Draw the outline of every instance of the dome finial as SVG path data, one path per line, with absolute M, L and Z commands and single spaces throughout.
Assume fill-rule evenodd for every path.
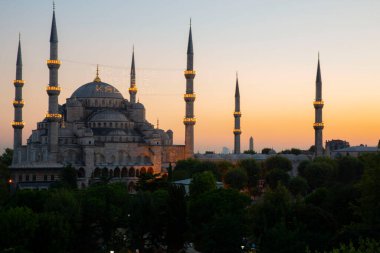
M 99 66 L 97 63 L 96 76 L 94 80 L 94 82 L 101 82 L 101 79 L 99 77 Z

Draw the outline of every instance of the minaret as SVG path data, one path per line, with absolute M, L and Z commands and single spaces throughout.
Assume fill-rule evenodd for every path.
M 188 40 L 187 57 L 187 67 L 184 73 L 186 80 L 186 94 L 184 94 L 184 99 L 186 103 L 186 114 L 184 118 L 183 122 L 185 126 L 185 157 L 192 157 L 194 153 L 194 126 L 196 122 L 194 115 L 194 106 L 195 96 L 193 88 L 193 81 L 195 77 L 196 73 L 193 69 L 193 58 L 194 54 L 193 49 L 192 34 L 191 23 L 190 19 L 190 27 Z
M 315 157 L 318 157 L 323 155 L 323 132 L 324 124 L 322 120 L 322 109 L 324 105 L 324 103 L 322 99 L 322 83 L 320 66 L 319 53 L 318 55 L 318 63 L 317 67 L 316 84 L 316 95 L 315 100 L 313 104 L 315 109 L 315 122 L 313 126 L 315 130 Z
M 58 38 L 56 25 L 55 12 L 55 6 L 53 6 L 53 14 L 51 30 L 50 39 L 50 59 L 46 61 L 49 69 L 49 84 L 46 90 L 49 97 L 48 109 L 48 113 L 46 114 L 46 118 L 48 122 L 48 141 L 49 161 L 55 162 L 57 157 L 58 149 L 58 129 L 62 116 L 59 112 L 58 107 L 58 97 L 60 93 L 61 89 L 58 83 L 58 70 L 61 64 L 60 60 L 58 60 Z
M 21 46 L 20 35 L 19 40 L 17 56 L 16 67 L 16 78 L 13 83 L 15 87 L 15 100 L 13 101 L 14 111 L 14 121 L 12 122 L 12 126 L 14 129 L 14 146 L 13 163 L 17 163 L 20 159 L 18 150 L 22 145 L 22 130 L 24 126 L 24 123 L 22 119 L 22 109 L 24 105 L 24 101 L 22 98 L 22 89 L 24 84 L 24 80 L 22 78 L 22 59 Z
M 252 135 L 249 140 L 249 151 L 254 151 L 254 143 Z
M 234 137 L 234 154 L 240 154 L 240 137 L 241 133 L 240 124 L 240 119 L 241 115 L 240 108 L 240 97 L 238 80 L 238 76 L 236 73 L 236 80 L 235 99 L 235 110 L 233 114 L 235 119 L 234 126 L 234 131 L 233 129 Z
M 130 102 L 132 103 L 136 103 L 136 95 L 137 91 L 136 82 L 135 62 L 134 57 L 134 46 L 133 48 L 132 61 L 131 65 L 130 78 L 130 86 L 129 90 L 130 96 Z

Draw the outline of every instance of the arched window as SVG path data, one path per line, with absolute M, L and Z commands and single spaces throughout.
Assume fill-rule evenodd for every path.
M 154 171 L 152 167 L 149 167 L 148 170 L 148 174 L 149 174 L 153 175 Z
M 123 167 L 121 173 L 121 177 L 127 177 L 128 174 L 127 169 L 126 167 Z
M 93 175 L 95 178 L 99 178 L 101 174 L 101 170 L 99 168 L 95 168 L 94 173 L 93 171 Z
M 102 177 L 108 178 L 109 173 L 108 172 L 108 168 L 104 167 L 102 170 Z
M 129 170 L 129 177 L 135 177 L 135 170 L 132 166 Z
M 85 176 L 85 171 L 83 167 L 80 167 L 78 170 L 77 174 L 78 178 L 84 178 Z
M 115 177 L 119 178 L 120 176 L 120 171 L 119 167 L 116 167 L 114 171 L 114 177 Z
M 146 174 L 146 172 L 147 172 L 145 167 L 142 167 L 140 171 L 140 175 Z

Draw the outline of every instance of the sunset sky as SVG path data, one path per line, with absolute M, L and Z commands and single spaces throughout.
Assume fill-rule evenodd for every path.
M 102 81 L 113 85 L 128 99 L 129 74 L 132 49 L 134 43 L 137 72 L 138 99 L 145 105 L 148 122 L 155 124 L 159 117 L 160 128 L 174 130 L 174 144 L 184 144 L 184 126 L 182 122 L 185 111 L 183 96 L 185 92 L 185 80 L 183 73 L 186 62 L 186 53 L 190 16 L 192 21 L 196 77 L 194 83 L 196 95 L 195 110 L 197 121 L 195 128 L 195 152 L 208 150 L 220 152 L 223 146 L 233 149 L 233 122 L 235 71 L 239 71 L 239 79 L 241 99 L 242 150 L 247 150 L 249 137 L 253 136 L 257 152 L 266 147 L 272 147 L 278 151 L 292 147 L 307 149 L 314 143 L 314 109 L 312 104 L 315 94 L 315 81 L 318 51 L 320 52 L 324 105 L 323 113 L 325 125 L 324 140 L 339 139 L 349 141 L 351 145 L 367 144 L 371 146 L 377 145 L 380 135 L 380 1 L 334 0 L 305 1 L 255 0 L 194 0 L 190 1 L 174 0 L 90 0 L 56 0 L 56 11 L 59 45 L 59 57 L 62 63 L 59 73 L 59 81 L 62 91 L 58 101 L 62 104 L 80 86 L 93 80 L 95 76 L 96 64 L 100 64 L 100 76 Z M 45 89 L 48 83 L 48 69 L 46 64 L 49 54 L 49 41 L 52 12 L 52 0 L 0 0 L 0 143 L 0 150 L 13 145 L 13 130 L 10 124 L 13 119 L 14 80 L 18 35 L 21 31 L 24 81 L 23 96 L 26 104 L 23 111 L 26 125 L 23 134 L 24 145 L 38 121 L 42 120 L 47 110 L 48 98 Z

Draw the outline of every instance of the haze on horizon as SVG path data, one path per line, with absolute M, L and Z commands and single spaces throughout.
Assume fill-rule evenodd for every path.
M 56 11 L 59 45 L 59 58 L 63 61 L 59 73 L 59 80 L 62 91 L 58 101 L 62 104 L 80 86 L 93 80 L 95 76 L 96 63 L 100 65 L 100 76 L 102 81 L 112 84 L 128 99 L 129 73 L 133 44 L 135 48 L 137 73 L 138 99 L 145 105 L 148 121 L 154 125 L 159 117 L 160 128 L 173 130 L 175 144 L 184 144 L 184 126 L 182 122 L 185 111 L 183 96 L 185 89 L 184 69 L 190 16 L 192 20 L 196 77 L 194 83 L 196 95 L 195 110 L 197 121 L 195 128 L 195 151 L 212 150 L 220 153 L 222 146 L 233 147 L 233 123 L 235 72 L 239 71 L 242 119 L 241 151 L 248 149 L 248 138 L 253 135 L 255 142 L 255 150 L 259 151 L 265 147 L 272 147 L 278 151 L 293 147 L 307 149 L 314 143 L 314 109 L 312 103 L 315 96 L 315 81 L 317 62 L 317 51 L 321 52 L 321 64 L 324 106 L 323 115 L 325 124 L 324 139 L 345 139 L 352 145 L 366 144 L 374 146 L 378 143 L 380 124 L 380 84 L 380 46 L 379 17 L 380 1 L 361 1 L 276 1 L 228 0 L 210 1 L 152 1 L 94 0 L 90 1 L 56 0 Z M 10 123 L 13 119 L 14 78 L 18 36 L 21 31 L 24 81 L 23 96 L 26 104 L 23 110 L 25 125 L 23 133 L 24 144 L 38 121 L 42 120 L 47 110 L 48 97 L 45 90 L 48 83 L 48 69 L 45 63 L 49 53 L 49 40 L 52 10 L 52 1 L 4 0 L 0 2 L 0 62 L 2 91 L 0 95 L 0 150 L 13 146 L 13 130 Z

